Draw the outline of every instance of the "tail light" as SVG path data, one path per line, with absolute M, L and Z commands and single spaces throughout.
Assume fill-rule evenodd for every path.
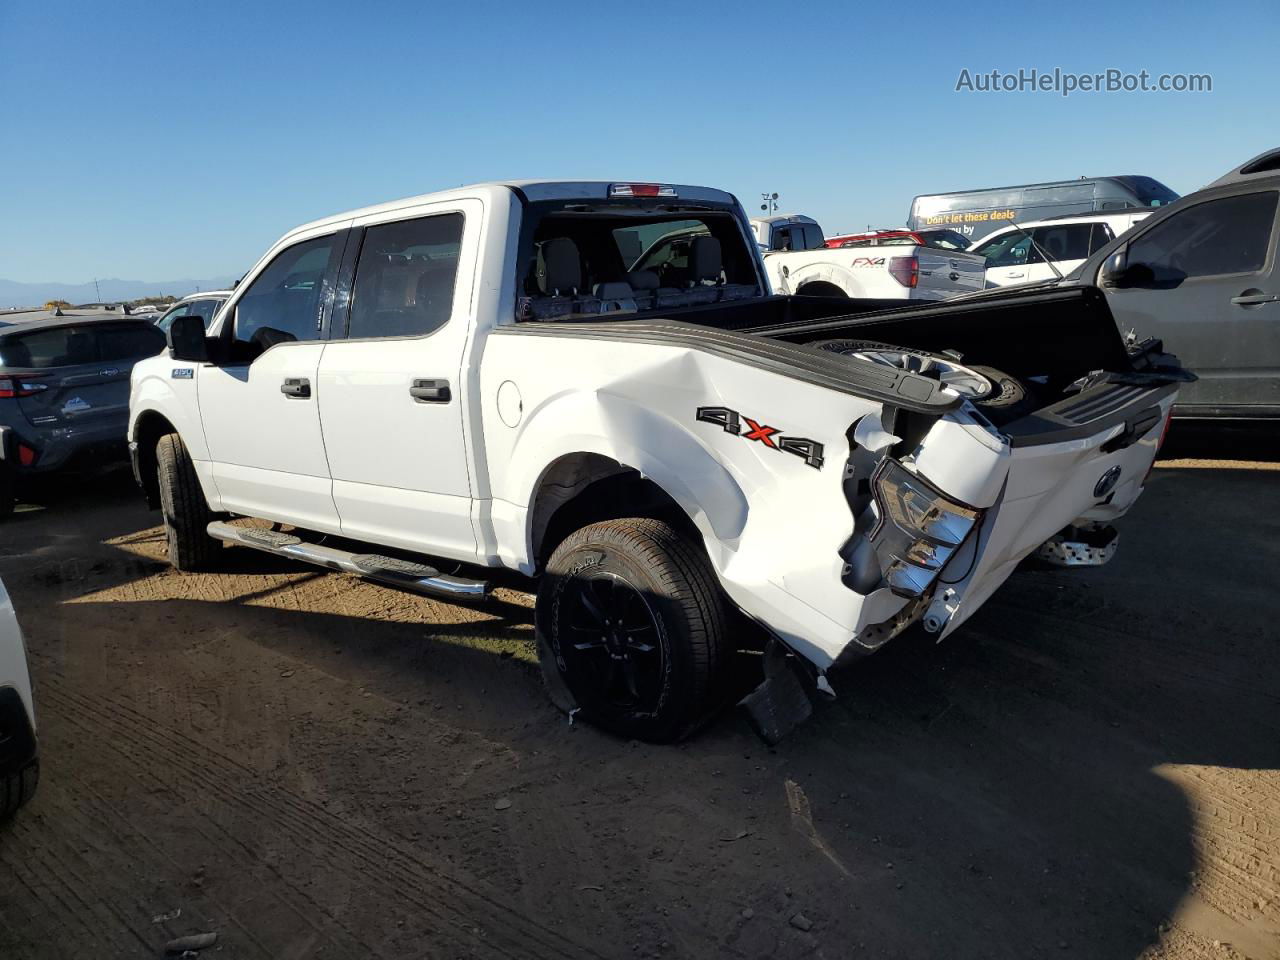
M 908 257 L 890 257 L 888 265 L 888 272 L 903 286 L 909 288 L 917 287 L 919 280 L 919 262 L 916 256 Z
M 880 518 L 870 538 L 879 560 L 884 584 L 895 594 L 906 597 L 919 597 L 930 587 L 940 571 L 973 531 L 981 515 L 979 511 L 949 500 L 925 480 L 909 471 L 895 460 L 887 459 L 875 473 L 871 482 Z
M 34 465 L 38 458 L 38 454 L 36 450 L 20 442 L 17 446 L 19 464 L 25 467 L 30 467 Z
M 48 389 L 48 385 L 37 380 L 28 378 L 0 377 L 0 399 L 7 399 L 30 396 Z
M 614 183 L 609 186 L 609 198 L 640 197 L 676 197 L 677 193 L 674 187 L 655 183 Z
M 1157 453 L 1161 450 L 1166 440 L 1170 427 L 1172 416 L 1172 407 L 1166 415 L 1157 444 Z

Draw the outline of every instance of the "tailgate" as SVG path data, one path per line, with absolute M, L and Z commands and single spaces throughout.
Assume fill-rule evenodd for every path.
M 1177 392 L 1177 384 L 1149 385 L 1103 383 L 1003 428 L 1011 443 L 1005 487 L 998 501 L 984 518 L 972 569 L 956 587 L 956 610 L 947 627 L 947 633 L 960 624 L 1007 578 L 1019 562 L 1056 533 L 1077 519 L 1107 521 L 1123 514 L 1138 495 L 1155 458 L 1162 431 Z
M 917 247 L 917 256 L 919 261 L 920 277 L 918 286 L 913 293 L 918 297 L 926 299 L 943 299 L 981 290 L 985 288 L 985 259 L 967 253 L 943 251 L 927 247 Z
M 12 374 L 28 383 L 41 385 L 42 389 L 18 399 L 19 407 L 32 426 L 90 427 L 100 422 L 127 416 L 131 364 L 100 363 L 69 368 L 34 370 Z

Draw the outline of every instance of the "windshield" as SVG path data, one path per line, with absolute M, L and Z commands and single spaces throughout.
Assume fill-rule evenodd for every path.
M 751 247 L 755 238 L 745 232 L 735 207 L 710 203 L 687 205 L 629 201 L 555 202 L 529 204 L 522 229 L 519 262 L 517 315 L 520 320 L 596 316 L 608 313 L 641 313 L 762 296 Z
M 948 250 L 961 251 L 967 250 L 971 242 L 959 232 L 948 230 L 936 230 L 934 231 L 921 231 L 919 235 L 925 246 Z
M 1122 176 L 1115 179 L 1131 190 L 1142 206 L 1153 207 L 1166 206 L 1179 199 L 1179 195 L 1163 184 L 1153 178 L 1142 176 Z

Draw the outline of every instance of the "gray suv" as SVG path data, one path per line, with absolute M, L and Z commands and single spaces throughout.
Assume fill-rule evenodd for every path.
M 990 289 L 961 298 L 987 300 L 1070 284 L 1099 286 L 1121 332 L 1160 339 L 1198 379 L 1181 385 L 1174 415 L 1181 418 L 1280 420 L 1280 286 L 1277 213 L 1280 194 L 1280 147 L 1259 155 L 1206 187 L 1159 209 L 1095 252 L 1065 278 Z
M 1208 186 L 1156 212 L 1098 251 L 1067 279 L 1100 286 L 1121 331 L 1136 330 L 1139 335 L 1158 337 L 1200 379 L 1181 387 L 1175 414 L 1180 417 L 1269 419 L 1280 418 L 1280 275 L 1277 271 L 1277 215 L 1280 192 L 1280 149 L 1273 149 L 1249 161 Z
M 61 469 L 76 462 L 121 458 L 125 455 L 130 378 L 135 361 L 161 353 L 166 347 L 165 334 L 153 323 L 144 319 L 63 316 L 0 327 L 0 518 L 13 511 L 15 485 L 25 477 Z

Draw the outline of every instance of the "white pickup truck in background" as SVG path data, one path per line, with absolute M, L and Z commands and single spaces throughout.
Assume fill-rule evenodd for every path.
M 846 297 L 871 300 L 941 300 L 985 289 L 985 258 L 964 251 L 943 249 L 915 242 L 910 236 L 897 236 L 864 246 L 827 248 L 820 226 L 811 218 L 797 214 L 752 219 L 752 229 L 762 253 L 768 278 L 775 293 L 809 296 Z

